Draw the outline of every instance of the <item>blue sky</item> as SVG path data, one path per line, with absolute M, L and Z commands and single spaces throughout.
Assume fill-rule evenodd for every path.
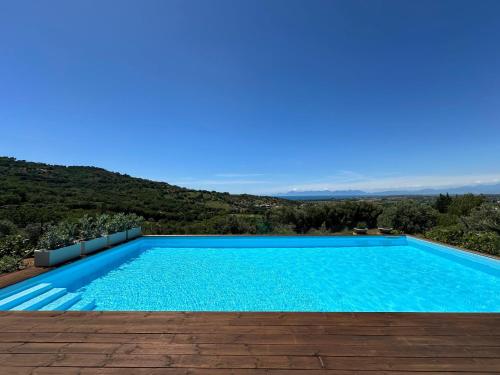
M 448 186 L 500 180 L 500 1 L 404 1 L 305 1 L 205 1 L 20 1 L 0 2 L 0 154 L 57 164 L 93 165 L 141 177 L 165 181 L 189 187 L 231 192 L 270 193 L 295 190 L 351 188 L 373 190 L 429 186 Z

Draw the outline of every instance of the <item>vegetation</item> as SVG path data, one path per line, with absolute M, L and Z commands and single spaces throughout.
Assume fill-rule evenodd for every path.
M 160 182 L 131 177 L 125 174 L 113 173 L 100 168 L 75 166 L 68 167 L 21 161 L 13 158 L 0 157 L 0 219 L 7 219 L 22 229 L 33 222 L 42 226 L 48 223 L 55 223 L 67 218 L 77 219 L 86 214 L 117 213 L 121 212 L 134 213 L 159 226 L 164 233 L 206 233 L 205 228 L 211 225 L 213 218 L 223 218 L 229 215 L 251 215 L 262 214 L 271 207 L 283 205 L 295 205 L 294 202 L 276 198 L 192 190 Z
M 0 157 L 0 273 L 19 268 L 24 257 L 30 256 L 36 247 L 53 248 L 105 234 L 123 230 L 146 219 L 142 226 L 147 234 L 326 234 L 351 232 L 354 227 L 393 227 L 397 232 L 423 235 L 427 238 L 492 254 L 500 254 L 500 204 L 497 198 L 473 195 L 428 197 L 394 197 L 316 202 L 291 201 L 277 198 L 191 190 L 164 183 L 141 179 L 92 167 L 66 167 L 20 161 L 13 158 Z
M 391 227 L 400 232 L 405 233 L 412 234 L 425 232 L 434 226 L 437 218 L 437 214 L 435 210 L 427 204 L 419 203 L 413 200 L 408 200 L 404 201 L 401 201 L 386 208 L 378 218 L 379 227 Z
M 477 199 L 478 197 L 469 196 L 469 199 L 475 203 L 475 207 L 462 212 L 468 212 L 468 216 L 457 216 L 457 224 L 446 226 L 438 226 L 429 231 L 425 235 L 427 238 L 475 250 L 494 255 L 500 255 L 500 204 L 496 203 L 482 203 L 484 200 Z M 461 201 L 462 206 L 465 196 L 454 198 Z M 468 207 L 472 205 L 470 202 L 463 205 Z
M 76 221 L 66 220 L 54 225 L 48 226 L 40 238 L 37 245 L 39 249 L 46 249 L 50 250 L 71 245 L 78 241 L 87 240 L 110 234 L 127 230 L 142 225 L 143 218 L 134 214 L 127 214 L 119 213 L 115 215 L 104 214 L 96 216 L 91 216 L 87 215 Z
M 4 220 L 1 222 L 3 230 L 0 239 L 0 273 L 8 272 L 16 270 L 22 267 L 23 259 L 32 255 L 35 249 L 46 249 L 51 250 L 71 245 L 79 241 L 92 239 L 100 236 L 130 229 L 142 225 L 143 218 L 135 214 L 126 214 L 121 213 L 114 215 L 105 214 L 94 216 L 86 215 L 78 220 L 67 219 L 55 224 L 46 225 L 41 231 L 30 232 L 30 227 L 24 230 L 20 230 L 11 222 Z M 9 228 L 8 232 L 5 228 Z

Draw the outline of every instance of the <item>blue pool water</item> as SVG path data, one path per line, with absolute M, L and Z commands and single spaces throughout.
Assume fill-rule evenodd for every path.
M 401 236 L 397 237 L 169 237 L 143 238 L 91 257 L 37 278 L 37 283 L 50 283 L 54 287 L 65 288 L 80 299 L 78 305 L 97 310 L 193 311 L 352 311 L 378 312 L 383 311 L 444 312 L 500 312 L 500 261 Z

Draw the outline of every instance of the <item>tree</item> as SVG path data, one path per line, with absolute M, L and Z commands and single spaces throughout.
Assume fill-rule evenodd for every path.
M 417 233 L 421 233 L 433 227 L 436 222 L 437 213 L 433 208 L 426 204 L 421 204 L 411 200 L 405 200 L 390 206 L 386 207 L 378 219 L 379 226 L 391 227 L 402 232 L 410 234 Z
M 434 208 L 440 212 L 441 213 L 445 213 L 447 212 L 449 207 L 453 200 L 449 195 L 448 192 L 446 195 L 440 194 L 439 195 L 434 204 Z
M 461 196 L 457 196 L 453 198 L 451 203 L 448 208 L 448 212 L 455 215 L 460 216 L 467 216 L 475 208 L 481 206 L 485 201 L 485 197 L 481 195 L 465 194 Z
M 462 222 L 465 227 L 466 231 L 483 232 L 493 232 L 500 236 L 500 204 L 486 204 L 486 203 L 471 211 L 470 215 L 462 218 Z

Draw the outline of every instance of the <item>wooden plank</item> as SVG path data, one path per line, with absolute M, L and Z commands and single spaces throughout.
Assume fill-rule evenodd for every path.
M 44 368 L 26 367 L 4 367 L 5 373 L 11 375 L 114 375 L 291 375 L 352 375 L 353 371 L 333 370 L 295 370 L 289 369 L 285 370 L 261 369 L 193 369 L 171 368 L 90 368 L 48 367 Z M 389 374 L 394 375 L 445 375 L 460 374 L 460 372 L 438 371 L 422 372 L 406 371 L 402 372 L 398 371 L 356 371 L 355 374 L 360 375 L 385 375 Z M 468 372 L 465 374 L 472 375 L 483 375 L 487 372 Z
M 130 355 L 114 354 L 109 356 L 104 354 L 45 354 L 0 354 L 0 365 L 17 366 L 23 367 L 28 363 L 35 366 L 66 367 L 116 367 L 187 368 L 258 369 L 293 369 L 297 370 L 320 369 L 360 371 L 407 371 L 485 371 L 494 372 L 500 370 L 500 358 L 437 358 L 369 357 L 331 357 L 305 356 L 234 356 L 216 355 L 212 356 L 198 355 Z
M 6 287 L 25 280 L 39 275 L 46 272 L 50 270 L 50 268 L 33 267 L 29 267 L 22 270 L 17 271 L 5 274 L 0 276 L 0 288 L 4 288 Z
M 224 326 L 205 324 L 181 324 L 177 325 L 169 324 L 146 324 L 130 323 L 125 326 L 110 323 L 102 324 L 96 322 L 86 323 L 75 323 L 65 322 L 56 326 L 52 323 L 43 321 L 39 323 L 29 322 L 23 322 L 21 330 L 18 324 L 11 323 L 0 327 L 2 332 L 32 332 L 47 333 L 60 331 L 78 333 L 135 333 L 196 334 L 235 334 L 275 334 L 340 335 L 387 336 L 425 336 L 429 335 L 442 336 L 459 336 L 468 335 L 472 332 L 479 336 L 500 336 L 500 324 L 491 326 L 467 324 L 456 326 L 418 327 L 390 326 L 386 327 L 356 326 L 347 326 L 337 327 L 317 325 L 291 326 Z
M 57 332 L 51 333 L 10 333 L 0 332 L 0 342 L 10 343 L 15 342 L 66 342 L 119 343 L 164 343 L 187 344 L 312 344 L 347 345 L 351 346 L 368 345 L 384 342 L 388 345 L 417 344 L 431 346 L 469 346 L 473 345 L 490 346 L 500 346 L 500 336 L 477 336 L 473 335 L 463 336 L 370 336 L 354 335 L 350 336 L 320 335 L 242 334 L 205 334 L 193 335 L 179 334 L 175 335 L 169 334 L 149 334 L 89 333 L 91 334 Z
M 405 357 L 426 358 L 439 357 L 484 358 L 500 358 L 500 346 L 493 347 L 489 346 L 454 346 L 432 347 L 425 345 L 402 345 L 397 347 L 389 346 L 382 341 L 379 345 L 361 346 L 327 345 L 287 345 L 211 344 L 151 344 L 147 343 L 137 344 L 102 343 L 78 343 L 36 342 L 34 343 L 11 343 L 6 349 L 0 350 L 2 354 L 44 353 L 105 354 L 115 353 L 119 354 L 142 355 L 161 354 L 172 355 L 176 354 L 185 355 L 258 355 L 263 356 L 267 355 L 312 356 L 318 355 L 329 356 Z
M 116 312 L 109 311 L 73 312 L 59 312 L 55 311 L 37 312 L 3 312 L 3 317 L 20 318 L 27 318 L 56 317 L 60 320 L 68 319 L 73 320 L 79 317 L 86 320 L 115 319 L 150 321 L 158 319 L 164 322 L 172 321 L 176 323 L 182 320 L 183 324 L 188 321 L 197 322 L 206 321 L 213 324 L 218 321 L 231 323 L 260 322 L 266 325 L 277 323 L 289 323 L 310 321 L 314 324 L 325 324 L 329 322 L 333 324 L 342 323 L 352 324 L 356 322 L 361 325 L 374 323 L 395 324 L 401 323 L 407 325 L 416 322 L 435 324 L 433 323 L 476 321 L 480 319 L 484 321 L 489 320 L 499 322 L 500 316 L 496 313 L 469 313 L 465 314 L 447 313 L 309 313 L 237 312 L 232 313 L 220 312 Z

